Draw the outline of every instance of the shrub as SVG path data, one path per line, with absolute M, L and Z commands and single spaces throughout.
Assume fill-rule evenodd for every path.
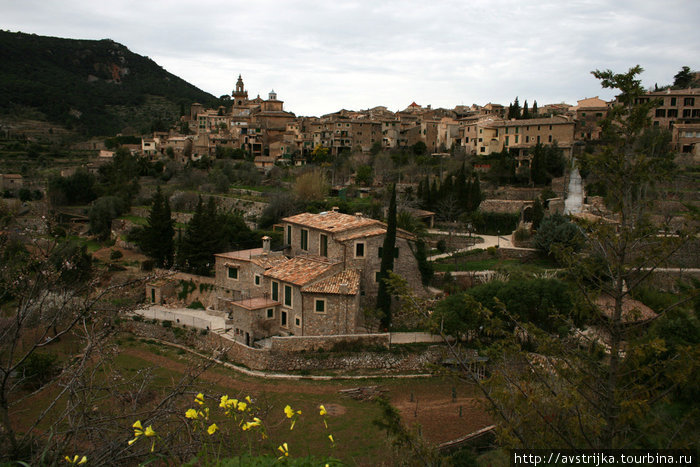
M 171 328 L 173 323 L 170 321 L 167 320 L 162 322 L 162 326 L 165 328 Z
M 148 259 L 141 262 L 141 270 L 146 272 L 151 271 L 153 270 L 154 266 L 154 261 L 150 259 Z
M 195 300 L 197 301 L 194 301 L 187 306 L 188 309 L 199 309 L 204 310 L 205 308 L 203 304 L 199 301 Z
M 123 257 L 123 253 L 119 250 L 112 250 L 110 253 L 110 258 L 111 260 L 115 260 L 119 259 Z
M 524 228 L 519 228 L 514 232 L 514 237 L 515 241 L 519 242 L 523 242 L 529 240 L 531 235 L 529 230 Z
M 441 253 L 445 253 L 447 249 L 447 247 L 446 243 L 444 239 L 440 239 L 437 243 L 436 247 L 439 252 Z
M 33 352 L 17 369 L 17 373 L 21 376 L 22 385 L 29 388 L 37 389 L 49 382 L 58 371 L 56 355 Z

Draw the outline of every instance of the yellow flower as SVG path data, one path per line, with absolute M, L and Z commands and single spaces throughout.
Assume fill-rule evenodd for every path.
M 246 431 L 254 427 L 260 426 L 261 425 L 261 421 L 259 418 L 255 417 L 254 418 L 252 422 L 246 422 L 246 423 L 242 425 L 242 431 Z
M 284 409 L 284 411 L 287 417 L 288 418 L 292 419 L 292 424 L 291 422 L 290 430 L 293 430 L 296 420 L 296 416 L 301 414 L 302 412 L 301 410 L 297 411 L 293 410 L 290 405 L 287 405 Z
M 325 405 L 320 405 L 319 407 L 320 411 L 320 415 L 323 416 L 327 415 L 327 411 L 324 406 Z
M 253 402 L 252 401 L 250 397 L 251 396 L 246 396 L 245 398 L 249 404 Z
M 229 399 L 228 395 L 223 395 L 221 397 L 219 406 L 222 408 L 227 408 L 228 403 Z
M 140 436 L 154 437 L 151 448 L 151 453 L 154 450 L 156 433 L 152 428 L 152 425 L 150 425 L 144 430 L 140 420 L 138 420 L 131 426 L 134 430 L 134 438 L 128 442 L 128 445 L 132 445 L 137 441 Z
M 207 431 L 209 435 L 212 435 L 219 429 L 217 425 L 215 423 L 211 425 L 210 425 Z
M 277 459 L 282 459 L 283 457 L 287 457 L 289 456 L 289 452 L 287 443 L 283 443 L 282 445 L 278 447 L 278 450 L 283 454 Z
M 329 434 L 328 437 L 332 444 L 333 445 L 335 445 L 335 442 L 332 434 Z
M 144 434 L 142 425 L 139 419 L 131 426 L 134 430 L 134 439 L 130 440 L 127 445 L 131 445 L 137 441 L 139 437 L 143 435 Z
M 242 412 L 246 410 L 247 406 L 248 405 L 244 402 L 239 402 L 238 405 L 238 410 Z
M 80 459 L 78 455 L 75 455 L 72 460 L 69 456 L 65 456 L 65 459 L 67 463 L 77 465 L 81 465 L 87 463 L 87 457 L 83 455 Z
M 194 409 L 188 409 L 185 414 L 186 418 L 195 420 L 198 419 L 198 412 Z
M 200 405 L 203 405 L 204 403 L 204 397 L 202 393 L 198 393 L 194 400 L 194 401 Z

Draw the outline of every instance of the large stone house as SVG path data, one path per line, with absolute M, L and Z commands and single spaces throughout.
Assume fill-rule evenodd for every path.
M 235 339 L 251 346 L 253 341 L 274 335 L 320 336 L 325 335 L 353 334 L 364 330 L 363 307 L 373 307 L 378 289 L 377 276 L 380 269 L 382 247 L 387 224 L 358 215 L 350 215 L 330 211 L 317 214 L 305 213 L 282 219 L 285 243 L 283 251 L 271 251 L 269 238 L 263 238 L 263 248 L 216 254 L 216 284 L 220 294 L 217 300 L 217 309 L 227 312 Z M 397 233 L 394 272 L 404 277 L 419 294 L 423 292 L 417 263 L 413 254 L 414 235 L 399 229 Z

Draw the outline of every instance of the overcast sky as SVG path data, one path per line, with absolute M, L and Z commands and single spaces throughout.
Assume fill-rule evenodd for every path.
M 450 108 L 462 104 L 509 103 L 518 95 L 521 104 L 565 102 L 572 104 L 585 97 L 612 98 L 612 92 L 602 90 L 590 70 L 607 68 L 620 73 L 639 63 L 646 70 L 642 77 L 645 86 L 670 84 L 678 70 L 685 65 L 700 71 L 700 0 L 432 0 L 317 1 L 305 0 L 106 0 L 0 0 L 0 29 L 77 39 L 113 39 L 136 53 L 147 56 L 172 73 L 214 95 L 230 94 L 240 72 L 251 98 L 259 94 L 265 98 L 273 87 L 288 110 L 300 115 L 320 115 L 344 108 L 356 110 L 382 105 L 397 111 L 412 103 Z

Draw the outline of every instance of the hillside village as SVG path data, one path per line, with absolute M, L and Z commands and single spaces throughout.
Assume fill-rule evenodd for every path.
M 550 422 L 569 428 L 575 414 L 561 412 L 561 421 L 529 411 L 530 402 L 499 391 L 509 383 L 533 379 L 556 394 L 540 398 L 551 414 L 568 403 L 585 405 L 572 387 L 584 383 L 599 362 L 614 360 L 632 372 L 643 358 L 667 367 L 660 381 L 648 382 L 649 393 L 670 392 L 669 399 L 693 418 L 692 383 L 697 374 L 697 287 L 700 276 L 697 210 L 700 206 L 700 87 L 645 90 L 621 88 L 621 99 L 581 98 L 576 104 L 521 102 L 435 108 L 414 103 L 395 113 L 383 107 L 298 118 L 273 91 L 252 99 L 240 74 L 230 95 L 220 97 L 217 109 L 196 103 L 167 129 L 58 143 L 62 132 L 38 123 L 4 121 L 0 141 L 0 235 L 3 263 L 0 304 L 5 324 L 38 306 L 34 321 L 13 321 L 20 340 L 37 337 L 35 350 L 61 336 L 73 343 L 72 329 L 94 309 L 106 314 L 104 335 L 117 336 L 113 349 L 135 340 L 166 346 L 248 374 L 304 378 L 426 376 L 438 368 L 474 389 L 474 400 L 495 394 L 502 414 L 467 408 L 476 425 L 458 434 L 463 408 L 444 434 L 438 425 L 449 409 L 442 406 L 422 415 L 442 444 L 475 433 L 493 435 L 503 426 L 533 426 L 528 439 L 546 439 Z M 616 133 L 639 108 L 645 123 L 624 137 Z M 607 420 L 602 414 L 596 447 L 605 445 Z M 546 382 L 572 370 L 580 370 L 574 379 L 558 379 L 552 390 Z M 84 298 L 94 301 L 73 320 L 71 313 Z M 631 399 L 648 402 L 647 395 L 623 389 Z M 588 355 L 570 362 L 561 356 L 570 351 Z M 36 387 L 29 385 L 21 391 L 28 398 Z M 698 422 L 683 417 L 691 432 Z M 35 375 L 32 384 L 51 384 Z M 21 374 L 10 357 L 11 374 Z M 676 358 L 688 371 L 680 376 Z M 656 443 L 647 429 L 645 442 Z M 664 341 L 669 352 L 656 352 Z M 61 362 L 70 360 L 62 347 Z

